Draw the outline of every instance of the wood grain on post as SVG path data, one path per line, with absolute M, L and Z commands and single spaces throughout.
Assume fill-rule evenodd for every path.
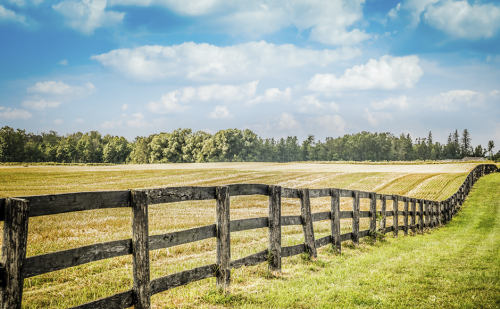
M 381 227 L 380 227 L 384 235 L 386 232 L 386 223 L 387 219 L 386 208 L 386 197 L 384 194 L 381 200 L 381 210 L 382 214 Z
M 407 236 L 408 234 L 408 220 L 409 202 L 409 198 L 405 197 L 404 200 L 404 235 Z
M 220 186 L 216 188 L 216 213 L 217 235 L 217 259 L 216 263 L 218 267 L 216 281 L 217 287 L 224 290 L 224 292 L 229 292 L 229 288 L 231 275 L 231 269 L 230 264 L 231 260 L 230 247 L 230 201 L 229 188 L 226 186 Z
M 398 215 L 399 198 L 397 195 L 393 195 L 393 234 L 394 236 L 398 236 L 398 232 L 399 228 Z
M 422 199 L 420 199 L 418 205 L 419 203 L 419 232 L 422 233 L 423 233 L 424 227 L 424 219 L 423 221 L 424 215 L 424 200 Z
M 147 193 L 143 191 L 138 191 L 132 190 L 131 193 L 132 219 L 132 244 L 133 266 L 133 280 L 134 302 L 134 307 L 140 309 L 150 308 L 151 305 L 150 300 L 150 276 L 149 253 L 148 214 Z
M 304 232 L 305 244 L 306 249 L 309 253 L 312 258 L 316 258 L 317 254 L 315 244 L 314 231 L 311 213 L 309 191 L 309 189 L 305 188 L 299 190 L 301 212 L 303 232 Z
M 373 234 L 373 240 L 377 239 L 376 238 L 376 236 L 374 232 L 376 231 L 376 217 L 377 219 L 376 212 L 376 193 L 370 193 L 370 230 Z
M 412 227 L 412 231 L 414 235 L 416 232 L 416 226 L 415 228 L 416 222 L 416 201 L 413 197 L 411 200 L 411 211 L 412 215 L 411 216 L 411 220 L 410 224 Z
M 332 187 L 331 192 L 331 225 L 332 241 L 332 245 L 337 251 L 339 253 L 341 252 L 340 225 L 340 190 Z
M 29 206 L 27 200 L 12 198 L 7 198 L 5 205 L 2 252 L 1 260 L 1 264 L 4 268 L 4 285 L 1 290 L 1 303 L 0 305 L 2 309 L 20 309 L 22 301 L 23 287 L 24 280 L 22 272 L 26 257 L 27 242 L 29 213 Z
M 359 245 L 359 222 L 360 224 L 359 217 L 359 213 L 360 207 L 359 203 L 360 203 L 359 195 L 359 191 L 355 190 L 354 192 L 353 190 L 353 209 L 352 230 L 352 240 L 353 244 L 358 245 Z
M 268 266 L 269 270 L 270 271 L 276 274 L 281 272 L 281 186 L 269 186 L 269 216 L 268 220 L 269 228 L 269 245 L 268 249 L 271 256 Z
M 438 226 L 440 226 L 442 225 L 443 217 L 443 206 L 444 202 L 440 201 L 437 205 L 438 212 L 437 213 L 438 223 L 437 221 Z

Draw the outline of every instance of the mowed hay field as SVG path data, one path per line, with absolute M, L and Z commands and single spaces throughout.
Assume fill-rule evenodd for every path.
M 235 183 L 256 183 L 273 184 L 291 188 L 321 188 L 330 187 L 351 189 L 437 200 L 445 199 L 455 192 L 475 164 L 403 165 L 231 163 L 186 164 L 91 167 L 0 167 L 0 196 L 9 197 L 87 191 L 110 190 L 175 186 L 211 186 Z M 132 256 L 125 256 L 92 263 L 26 279 L 24 285 L 23 308 L 65 308 L 130 289 L 132 285 Z M 108 241 L 131 238 L 131 209 L 104 209 L 41 217 L 30 218 L 27 255 L 31 256 Z M 159 234 L 211 224 L 215 221 L 215 201 L 188 202 L 154 205 L 149 208 L 149 223 L 150 235 Z M 215 262 L 215 239 L 198 242 L 150 252 L 151 266 L 151 279 Z M 152 297 L 153 306 L 158 308 L 184 306 L 212 306 L 204 302 L 215 286 L 215 279 L 208 279 L 156 295 Z M 231 258 L 237 259 L 267 248 L 267 229 L 231 233 Z M 268 199 L 264 196 L 231 197 L 231 220 L 268 216 Z M 233 286 L 234 291 L 249 289 L 253 286 L 265 284 L 269 278 L 266 264 L 238 269 L 232 272 Z M 298 227 L 283 227 L 282 245 L 286 246 L 303 243 L 302 228 Z M 282 199 L 282 215 L 300 215 L 299 201 L 295 199 Z M 330 211 L 330 198 L 311 199 L 312 212 Z M 330 221 L 314 223 L 316 238 L 330 234 Z M 287 271 L 287 264 L 292 265 L 299 257 L 283 259 L 284 273 L 293 277 L 293 270 Z M 342 198 L 341 210 L 351 210 L 352 199 Z M 351 219 L 343 219 L 341 224 L 344 233 L 351 229 Z M 368 201 L 362 201 L 360 210 L 369 210 Z M 362 219 L 361 230 L 367 229 L 367 219 Z

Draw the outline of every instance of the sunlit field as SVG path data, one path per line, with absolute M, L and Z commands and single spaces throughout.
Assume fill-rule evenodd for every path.
M 445 199 L 455 192 L 475 164 L 404 165 L 294 164 L 259 163 L 215 163 L 211 164 L 183 164 L 87 167 L 75 166 L 0 167 L 0 197 L 7 197 L 103 190 L 116 190 L 173 186 L 211 186 L 238 183 L 255 183 L 272 184 L 290 188 L 321 188 L 330 187 L 351 189 L 437 200 Z M 132 285 L 132 256 L 126 256 L 91 263 L 26 279 L 24 285 L 23 308 L 65 308 L 130 289 Z M 30 256 L 73 248 L 101 242 L 131 238 L 131 209 L 105 209 L 30 218 L 27 255 Z M 187 201 L 179 203 L 154 205 L 149 208 L 149 223 L 150 235 L 164 233 L 211 224 L 215 221 L 215 201 Z M 151 266 L 151 279 L 215 262 L 215 239 L 198 242 L 150 252 Z M 215 285 L 215 279 L 208 279 L 152 296 L 153 307 L 195 306 Z M 231 233 L 231 258 L 236 259 L 266 249 L 268 233 L 267 229 Z M 268 216 L 268 199 L 264 196 L 242 196 L 231 198 L 231 220 Z M 236 291 L 263 284 L 268 280 L 267 265 L 262 265 L 234 270 L 232 288 Z M 303 242 L 302 227 L 283 227 L 282 245 L 287 246 Z M 295 199 L 282 199 L 282 215 L 300 215 L 299 201 Z M 330 211 L 330 198 L 311 199 L 312 212 Z M 330 221 L 314 222 L 316 238 L 330 234 Z M 341 210 L 351 210 L 352 198 L 342 198 Z M 343 233 L 351 230 L 351 219 L 342 219 Z M 297 257 L 283 259 L 285 274 L 287 268 Z M 368 219 L 361 219 L 361 231 L 368 228 Z M 362 200 L 361 210 L 369 210 L 368 201 Z M 393 209 L 390 202 L 387 209 Z M 403 210 L 403 203 L 398 206 Z

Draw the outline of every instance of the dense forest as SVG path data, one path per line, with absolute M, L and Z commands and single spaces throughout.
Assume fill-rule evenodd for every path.
M 458 130 L 448 136 L 447 143 L 434 142 L 430 131 L 426 138 L 417 138 L 413 140 L 409 134 L 394 135 L 390 133 L 372 133 L 364 131 L 356 134 L 348 134 L 336 138 L 328 137 L 323 141 L 318 140 L 312 135 L 300 143 L 296 136 L 278 139 L 270 138 L 262 139 L 249 129 L 244 130 L 234 129 L 221 130 L 212 135 L 202 131 L 193 132 L 189 129 L 177 129 L 170 133 L 153 134 L 147 137 L 137 137 L 131 142 L 123 137 L 107 135 L 103 137 L 98 131 L 92 131 L 84 134 L 80 132 L 63 135 L 59 135 L 55 132 L 36 134 L 6 126 L 0 129 L 0 162 L 50 162 L 73 163 L 159 163 L 260 161 L 267 162 L 316 161 L 402 161 L 460 159 L 464 157 L 480 157 L 493 154 L 494 142 L 490 141 L 486 149 L 479 145 L 472 147 L 470 134 L 466 128 L 460 135 Z M 500 157 L 500 150 L 494 157 Z

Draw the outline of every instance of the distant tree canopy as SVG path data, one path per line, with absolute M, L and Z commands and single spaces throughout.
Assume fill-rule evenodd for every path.
M 92 131 L 84 134 L 80 132 L 61 136 L 54 132 L 35 134 L 6 126 L 0 129 L 0 162 L 50 162 L 73 163 L 175 163 L 202 162 L 253 162 L 328 161 L 374 161 L 393 160 L 400 161 L 458 159 L 471 156 L 482 157 L 487 153 L 493 154 L 494 142 L 490 141 L 486 150 L 480 145 L 473 148 L 468 130 L 464 130 L 461 137 L 457 130 L 449 136 L 446 144 L 434 142 L 430 131 L 427 138 L 417 138 L 414 142 L 409 134 L 396 136 L 390 133 L 372 133 L 364 131 L 356 134 L 347 134 L 338 138 L 327 137 L 323 143 L 310 134 L 301 144 L 296 136 L 278 139 L 270 138 L 262 139 L 249 129 L 244 130 L 234 129 L 221 130 L 213 135 L 202 131 L 193 132 L 189 129 L 177 129 L 170 133 L 153 134 L 147 137 L 136 137 L 131 143 L 123 137 L 107 135 L 103 137 L 98 131 Z

